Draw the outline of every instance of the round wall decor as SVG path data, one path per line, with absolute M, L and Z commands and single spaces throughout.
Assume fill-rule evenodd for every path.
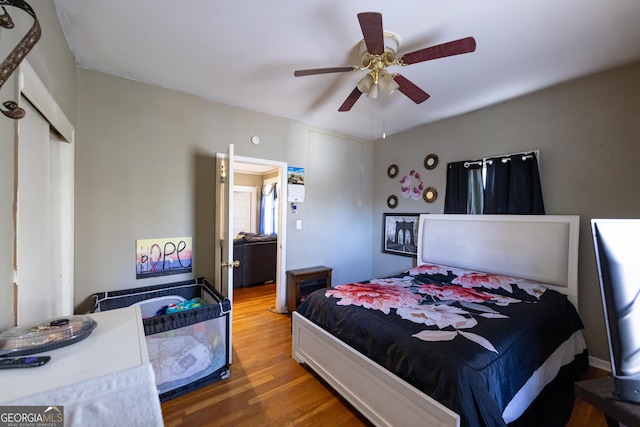
M 438 195 L 437 190 L 433 187 L 427 187 L 424 191 L 423 193 L 423 197 L 424 201 L 428 203 L 432 203 L 436 200 Z
M 399 173 L 399 169 L 398 165 L 394 164 L 393 164 L 388 167 L 387 172 L 389 178 L 395 178 L 398 174 Z
M 393 195 L 392 195 L 387 198 L 387 206 L 391 209 L 392 209 L 396 208 L 398 204 L 398 200 L 397 196 Z
M 424 165 L 427 170 L 431 170 L 436 168 L 439 162 L 439 157 L 435 154 L 430 154 L 425 157 L 424 161 Z

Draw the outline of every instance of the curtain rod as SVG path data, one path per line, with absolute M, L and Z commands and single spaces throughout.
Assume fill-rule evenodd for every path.
M 479 160 L 469 161 L 465 161 L 463 165 L 466 169 L 473 165 L 478 165 L 493 164 L 493 160 L 499 158 L 504 163 L 505 163 L 511 160 L 510 156 L 518 155 L 522 155 L 522 160 L 532 159 L 536 153 L 536 158 L 540 157 L 539 156 L 539 150 L 533 150 L 535 151 L 523 152 L 494 156 L 490 158 L 484 158 Z

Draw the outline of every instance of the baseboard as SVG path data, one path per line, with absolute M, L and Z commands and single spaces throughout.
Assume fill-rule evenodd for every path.
M 611 362 L 607 361 L 591 356 L 589 356 L 589 362 L 590 366 L 603 370 L 610 372 L 612 372 Z

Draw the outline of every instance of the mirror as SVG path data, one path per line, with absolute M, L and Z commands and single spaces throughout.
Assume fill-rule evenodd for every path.
M 387 172 L 389 178 L 394 178 L 398 175 L 399 171 L 399 167 L 395 164 L 393 164 L 388 167 Z
M 431 170 L 436 168 L 439 162 L 439 157 L 435 154 L 430 154 L 425 157 L 424 161 L 424 165 L 426 169 Z
M 398 200 L 397 196 L 393 195 L 392 195 L 388 197 L 387 201 L 387 205 L 390 209 L 394 209 L 398 204 Z
M 428 187 L 424 190 L 423 195 L 423 199 L 428 203 L 433 203 L 437 198 L 437 194 L 438 196 L 437 190 L 433 187 Z

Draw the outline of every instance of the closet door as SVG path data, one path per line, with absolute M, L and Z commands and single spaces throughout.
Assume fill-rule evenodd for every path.
M 18 122 L 17 133 L 16 240 L 16 292 L 18 325 L 36 323 L 48 318 L 72 314 L 73 296 L 73 148 L 54 133 L 48 120 L 27 100 L 23 97 L 20 102 L 27 115 Z

